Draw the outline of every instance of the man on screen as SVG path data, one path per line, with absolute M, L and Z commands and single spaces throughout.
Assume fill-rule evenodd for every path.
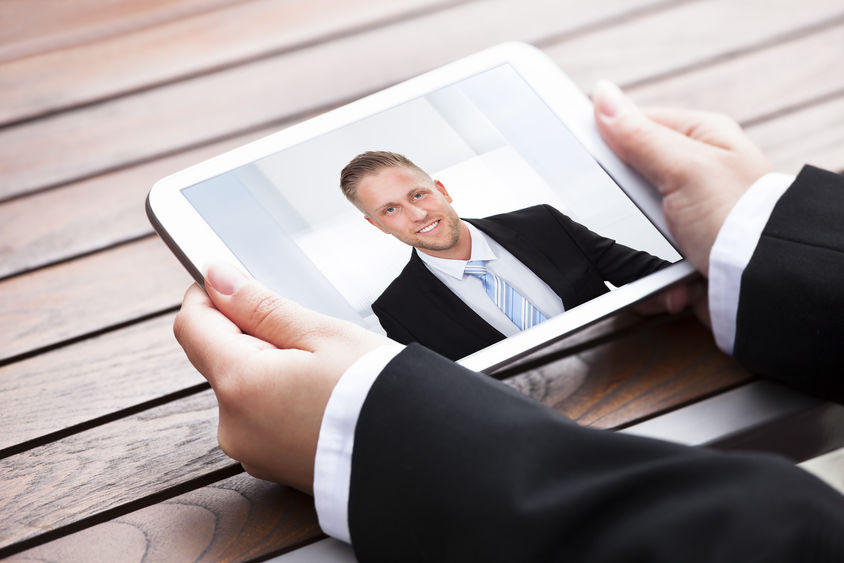
M 418 342 L 452 359 L 461 358 L 609 291 L 605 282 L 620 286 L 670 264 L 647 253 L 622 246 L 578 224 L 547 204 L 480 219 L 461 219 L 451 205 L 452 199 L 444 186 L 402 155 L 384 151 L 372 151 L 356 156 L 341 172 L 341 188 L 346 197 L 364 213 L 367 222 L 414 248 L 409 263 L 371 306 L 389 337 L 402 343 Z

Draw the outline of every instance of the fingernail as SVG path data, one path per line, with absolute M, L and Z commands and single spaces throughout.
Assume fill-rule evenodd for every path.
M 626 97 L 618 86 L 607 80 L 602 79 L 597 82 L 593 90 L 593 102 L 598 112 L 607 117 L 614 117 L 626 102 Z
M 210 265 L 206 274 L 206 282 L 210 284 L 218 293 L 225 295 L 232 295 L 248 280 L 236 267 L 224 262 L 217 262 Z

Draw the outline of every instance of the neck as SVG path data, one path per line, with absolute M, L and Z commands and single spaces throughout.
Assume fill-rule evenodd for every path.
M 472 245 L 470 232 L 465 222 L 460 220 L 460 231 L 457 243 L 448 249 L 440 250 L 436 250 L 417 248 L 417 250 L 431 256 L 439 258 L 458 260 L 469 260 L 471 256 Z

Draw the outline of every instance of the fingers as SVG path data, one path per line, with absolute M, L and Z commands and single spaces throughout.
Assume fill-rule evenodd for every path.
M 685 173 L 685 164 L 694 153 L 695 148 L 694 143 L 682 131 L 681 124 L 675 119 L 675 127 L 668 127 L 652 119 L 641 110 L 611 82 L 600 81 L 596 86 L 593 96 L 596 123 L 603 138 L 620 158 L 639 172 L 664 194 L 682 184 Z
M 174 335 L 191 362 L 213 385 L 220 374 L 229 372 L 231 367 L 239 364 L 248 353 L 269 347 L 267 344 L 243 334 L 238 327 L 218 311 L 208 297 L 198 285 L 194 284 L 186 292 L 182 306 L 174 322 Z
M 206 289 L 215 306 L 245 333 L 283 349 L 295 349 L 316 353 L 323 352 L 331 356 L 339 363 L 348 364 L 367 351 L 390 341 L 355 324 L 312 311 L 290 300 L 281 297 L 226 263 L 216 263 L 209 268 L 206 278 Z
M 726 115 L 713 112 L 697 111 L 674 108 L 647 108 L 644 112 L 648 118 L 689 138 L 714 147 L 718 147 L 727 150 L 758 150 L 735 120 Z
M 314 339 L 331 331 L 331 327 L 342 322 L 309 310 L 292 301 L 283 298 L 253 280 L 248 278 L 238 270 L 226 263 L 217 263 L 209 267 L 206 277 L 206 289 L 211 300 L 219 310 L 244 332 L 281 348 L 295 348 L 313 352 L 318 343 Z

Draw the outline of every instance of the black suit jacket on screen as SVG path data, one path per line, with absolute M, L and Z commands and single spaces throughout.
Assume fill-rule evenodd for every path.
M 466 219 L 472 224 L 503 246 L 548 285 L 561 299 L 566 311 L 608 291 L 605 280 L 619 287 L 670 264 L 647 253 L 629 248 L 597 234 L 570 219 L 549 205 L 541 205 L 482 219 Z M 402 343 L 417 342 L 451 359 L 461 358 L 503 339 L 504 335 L 485 321 L 430 272 L 414 249 L 410 261 L 399 275 L 373 304 L 372 308 L 389 337 Z
M 348 516 L 353 546 L 360 561 L 506 561 L 627 562 L 844 561 L 844 497 L 789 462 L 763 455 L 727 454 L 577 426 L 550 409 L 485 376 L 472 373 L 415 344 L 396 356 L 378 377 L 364 402 L 355 431 Z M 844 182 L 835 175 L 806 168 L 776 207 L 742 281 L 735 355 L 743 362 L 811 392 L 844 398 Z

